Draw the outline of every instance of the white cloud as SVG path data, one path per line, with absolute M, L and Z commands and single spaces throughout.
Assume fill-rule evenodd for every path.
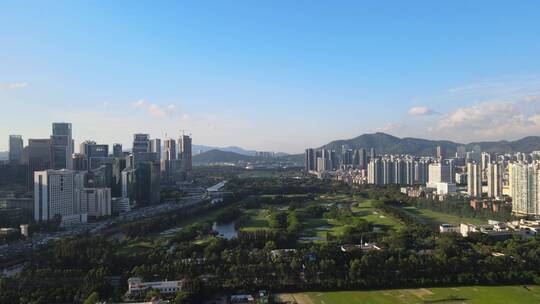
M 151 104 L 146 101 L 142 99 L 139 100 L 133 103 L 133 107 L 140 109 L 145 109 L 151 116 L 156 117 L 160 117 L 160 118 L 169 116 L 173 114 L 176 110 L 176 106 L 174 104 L 170 104 L 164 107 L 161 106 L 156 104 Z
M 413 107 L 408 111 L 409 115 L 417 116 L 421 116 L 432 115 L 438 114 L 439 113 L 427 107 L 423 106 L 416 106 L 418 107 Z
M 28 87 L 28 84 L 25 82 L 22 82 L 18 83 L 0 83 L 0 90 L 7 90 L 22 89 Z
M 400 123 L 390 122 L 392 123 L 388 123 L 382 127 L 375 130 L 378 132 L 383 132 L 385 133 L 394 132 L 403 128 L 404 126 L 404 125 Z
M 142 99 L 141 99 L 137 101 L 132 104 L 137 108 L 145 108 L 147 105 L 146 101 Z

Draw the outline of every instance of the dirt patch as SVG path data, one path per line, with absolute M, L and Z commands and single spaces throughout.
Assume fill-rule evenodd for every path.
M 293 298 L 294 298 L 297 304 L 314 304 L 310 297 L 307 294 L 303 293 L 299 293 L 297 294 L 293 294 Z
M 409 290 L 409 292 L 416 296 L 420 298 L 422 298 L 429 295 L 433 295 L 434 293 L 431 291 L 427 289 L 423 288 L 419 289 L 417 289 Z

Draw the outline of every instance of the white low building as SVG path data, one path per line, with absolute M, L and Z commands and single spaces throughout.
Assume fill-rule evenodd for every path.
M 143 282 L 141 278 L 133 277 L 128 279 L 128 294 L 133 295 L 139 295 L 146 292 L 150 290 L 156 290 L 163 294 L 168 294 L 180 292 L 183 290 L 184 280 L 176 281 L 165 281 L 147 282 Z
M 460 227 L 452 224 L 441 224 L 439 227 L 440 233 L 460 233 Z

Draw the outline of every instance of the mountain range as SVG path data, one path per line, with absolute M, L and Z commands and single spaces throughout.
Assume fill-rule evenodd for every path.
M 220 147 L 201 145 L 192 145 L 192 150 L 194 154 L 198 154 L 206 152 L 213 150 L 218 150 L 228 152 L 233 152 L 242 155 L 253 156 L 255 155 L 257 151 L 244 149 L 240 147 L 236 146 Z
M 533 151 L 540 151 L 540 136 L 529 136 L 518 140 L 512 141 L 503 140 L 499 141 L 493 141 L 475 142 L 464 144 L 446 140 L 432 140 L 407 137 L 402 138 L 379 132 L 371 134 L 364 134 L 351 139 L 340 140 L 336 140 L 318 148 L 331 149 L 340 152 L 343 145 L 351 149 L 365 148 L 366 149 L 374 148 L 377 154 L 408 154 L 420 156 L 434 156 L 436 153 L 437 146 L 441 146 L 448 155 L 454 154 L 459 146 L 465 146 L 467 151 L 471 151 L 475 146 L 479 146 L 482 151 L 493 153 L 501 153 L 522 152 L 529 153 Z M 241 154 L 233 151 L 222 151 L 214 149 L 192 157 L 195 163 L 201 163 L 234 162 L 243 161 L 247 162 L 255 160 L 252 155 Z M 280 157 L 281 160 L 287 160 L 294 161 L 299 164 L 303 164 L 303 154 L 293 154 Z
M 378 132 L 373 134 L 366 134 L 350 139 L 333 141 L 321 147 L 322 148 L 340 151 L 342 146 L 344 145 L 352 149 L 365 148 L 367 149 L 374 148 L 378 154 L 409 154 L 423 156 L 435 155 L 437 146 L 441 146 L 448 154 L 454 154 L 459 146 L 465 146 L 467 151 L 472 151 L 474 146 L 479 146 L 482 151 L 493 153 L 499 153 L 522 152 L 529 153 L 536 150 L 540 150 L 540 136 L 529 136 L 518 140 L 512 141 L 503 140 L 497 141 L 474 142 L 465 144 L 446 140 L 431 140 L 407 137 L 400 138 L 387 134 Z

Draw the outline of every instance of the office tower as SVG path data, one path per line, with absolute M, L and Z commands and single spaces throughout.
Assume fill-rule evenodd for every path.
M 150 151 L 148 152 L 155 153 L 156 157 L 156 161 L 160 162 L 161 160 L 161 140 L 159 139 L 152 139 L 150 142 Z
M 436 151 L 436 158 L 440 160 L 444 159 L 445 157 L 445 152 L 442 146 L 437 146 Z
M 74 154 L 73 155 L 73 170 L 78 171 L 88 170 L 88 158 L 86 155 L 78 153 Z
M 335 150 L 327 150 L 328 152 L 329 157 L 330 161 L 330 169 L 333 170 L 338 169 L 339 165 L 338 155 L 337 154 Z
M 310 171 L 316 171 L 317 167 L 316 161 L 316 154 L 315 149 L 311 148 L 305 150 L 305 170 L 309 172 Z
M 181 161 L 181 165 L 182 167 L 181 171 L 184 179 L 190 178 L 188 177 L 191 176 L 192 166 L 192 140 L 190 136 L 186 135 L 182 135 L 178 140 L 178 157 Z
M 52 169 L 73 169 L 72 156 L 74 152 L 73 145 L 72 131 L 72 127 L 71 123 L 53 123 L 52 126 L 51 144 L 52 154 Z
M 376 158 L 371 160 L 368 164 L 368 183 L 371 184 L 379 185 L 383 184 L 382 161 Z
M 75 193 L 75 175 L 74 171 L 64 169 L 60 170 L 48 170 L 35 172 L 34 199 L 34 219 L 37 221 L 45 221 L 52 220 L 59 215 L 62 224 L 86 222 L 86 214 L 80 213 L 80 207 L 77 203 Z
M 500 197 L 502 193 L 502 176 L 503 178 L 502 169 L 502 165 L 498 163 L 487 163 L 487 170 L 488 192 L 488 197 Z
M 353 163 L 353 151 L 346 146 L 347 145 L 342 145 L 341 156 L 341 165 L 346 166 L 352 165 Z
M 481 170 L 480 165 L 476 163 L 468 163 L 467 166 L 467 193 L 472 197 L 480 198 L 482 195 L 482 189 Z
M 10 135 L 9 138 L 9 162 L 12 163 L 20 163 L 22 159 L 23 145 L 23 141 L 22 136 L 18 135 Z
M 116 143 L 117 144 L 113 144 L 113 157 L 123 157 L 123 155 L 122 144 Z
M 164 139 L 164 147 L 163 160 L 161 165 L 161 169 L 163 177 L 167 180 L 171 181 L 175 175 L 177 154 L 176 151 L 176 141 L 173 139 Z
M 87 152 L 89 144 L 90 145 L 96 145 L 96 142 L 91 140 L 87 140 L 83 142 L 79 145 L 79 153 L 84 155 L 88 155 Z
M 89 216 L 95 217 L 108 216 L 112 215 L 111 204 L 111 189 L 107 188 L 85 188 L 81 189 L 76 189 L 76 200 L 78 203 L 80 213 L 85 213 Z
M 135 205 L 147 205 L 160 203 L 160 168 L 158 163 L 154 162 L 142 162 L 137 164 L 136 168 L 132 167 L 128 167 L 122 171 L 122 197 L 127 198 Z
M 358 169 L 364 170 L 367 169 L 367 165 L 368 163 L 366 150 L 362 148 L 361 148 L 354 151 L 353 160 L 353 165 Z
M 466 156 L 466 147 L 464 146 L 459 146 L 457 147 L 456 156 L 458 158 L 465 158 Z
M 481 154 L 481 164 L 482 180 L 487 180 L 487 167 L 491 162 L 491 157 L 489 153 L 483 152 Z
M 147 134 L 134 134 L 133 146 L 132 151 L 133 154 L 150 152 L 150 142 L 149 135 Z
M 375 159 L 375 149 L 372 147 L 370 150 L 370 160 Z
M 121 197 L 122 195 L 122 171 L 127 168 L 126 167 L 126 159 L 123 157 L 116 157 L 113 159 L 112 166 L 112 182 L 111 193 L 112 197 Z
M 83 154 L 87 156 L 88 165 L 87 166 L 88 170 L 96 169 L 105 164 L 110 162 L 109 157 L 109 146 L 105 144 L 98 144 L 94 142 L 88 141 L 80 145 L 83 150 L 84 148 Z
M 28 139 L 28 145 L 23 150 L 23 163 L 28 165 L 28 182 L 27 186 L 30 191 L 34 189 L 34 173 L 37 171 L 47 170 L 52 168 L 52 156 L 51 139 Z
M 433 185 L 437 183 L 450 183 L 452 182 L 451 171 L 450 167 L 446 164 L 440 163 L 430 163 L 428 169 L 428 179 L 429 183 Z
M 537 164 L 531 165 L 522 162 L 510 165 L 512 192 L 511 190 L 512 200 L 512 212 L 522 215 L 540 215 L 539 188 L 540 170 Z
M 317 160 L 317 172 L 323 172 L 325 171 L 327 166 L 326 165 L 326 159 L 322 157 L 318 157 Z

